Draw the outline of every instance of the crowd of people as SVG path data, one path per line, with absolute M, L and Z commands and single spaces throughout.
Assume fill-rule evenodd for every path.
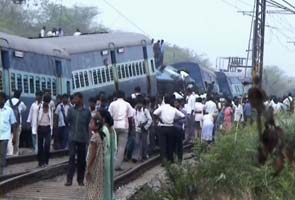
M 52 139 L 54 149 L 69 149 L 69 163 L 65 186 L 71 186 L 77 166 L 77 181 L 80 186 L 84 186 L 84 177 L 86 177 L 86 185 L 89 199 L 114 199 L 113 190 L 114 170 L 124 170 L 122 161 L 141 162 L 147 159 L 153 154 L 155 147 L 159 146 L 162 165 L 176 162 L 181 163 L 183 158 L 183 144 L 190 143 L 198 139 L 205 143 L 210 147 L 217 137 L 219 132 L 227 133 L 253 121 L 252 108 L 246 97 L 236 97 L 232 99 L 221 98 L 217 96 L 198 95 L 192 88 L 187 88 L 186 95 L 166 95 L 162 97 L 148 97 L 142 94 L 140 88 L 136 87 L 132 95 L 126 98 L 124 92 L 118 91 L 115 95 L 108 97 L 102 92 L 95 97 L 89 98 L 87 108 L 82 94 L 78 92 L 70 96 L 66 94 L 57 97 L 56 102 L 52 101 L 50 91 L 37 92 L 35 102 L 31 105 L 27 121 L 31 125 L 33 146 L 37 154 L 38 167 L 45 167 L 49 164 Z M 26 105 L 21 100 L 21 91 L 15 91 L 14 97 L 7 99 L 4 93 L 0 93 L 0 125 L 1 130 L 0 139 L 0 175 L 2 175 L 7 154 L 12 155 L 19 155 L 19 136 L 21 132 L 22 114 L 26 109 Z M 294 109 L 292 96 L 290 94 L 279 102 L 275 97 L 265 102 L 265 106 L 271 106 L 275 113 Z

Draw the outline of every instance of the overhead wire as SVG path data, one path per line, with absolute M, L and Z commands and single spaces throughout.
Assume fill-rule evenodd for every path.
M 104 4 L 105 3 L 116 12 L 128 22 L 136 28 L 141 32 L 149 37 L 151 36 L 144 30 L 140 27 L 128 17 L 118 9 L 109 2 L 107 0 L 103 0 Z

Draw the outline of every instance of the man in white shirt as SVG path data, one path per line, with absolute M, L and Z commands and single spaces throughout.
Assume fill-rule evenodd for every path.
M 129 124 L 129 120 L 133 117 L 134 113 L 134 110 L 130 104 L 124 100 L 124 96 L 125 96 L 124 92 L 120 91 L 119 91 L 117 95 L 117 100 L 113 101 L 109 106 L 109 111 L 114 121 L 114 128 L 117 134 L 118 142 L 118 149 L 116 158 L 115 169 L 118 170 L 122 170 L 121 166 L 124 158 L 124 154 L 128 138 Z
M 182 112 L 171 106 L 170 103 L 172 103 L 173 99 L 169 96 L 165 96 L 164 99 L 164 103 L 160 107 L 155 110 L 153 114 L 158 117 L 159 121 L 160 121 L 159 126 L 159 138 L 160 154 L 162 165 L 167 161 L 172 162 L 174 161 L 173 156 L 174 149 L 176 140 L 176 131 L 174 127 L 174 121 L 178 119 L 184 118 L 185 116 Z
M 76 32 L 72 35 L 75 36 L 80 36 L 82 34 L 79 29 L 76 29 Z
M 213 116 L 217 116 L 218 113 L 216 112 L 218 112 L 216 103 L 213 101 L 212 97 L 208 97 L 208 99 L 206 103 L 205 104 L 205 110 L 207 113 L 212 115 Z
M 19 140 L 22 129 L 22 113 L 26 111 L 26 105 L 20 100 L 21 92 L 20 90 L 16 90 L 14 93 L 14 97 L 6 101 L 5 106 L 10 106 L 14 112 L 16 120 L 17 121 L 15 127 L 16 125 L 16 133 L 15 144 L 12 144 L 12 138 L 9 140 L 7 154 L 10 155 L 15 155 L 15 156 L 19 155 Z
M 195 107 L 195 121 L 196 133 L 195 137 L 197 138 L 201 138 L 202 126 L 203 117 L 204 109 L 204 104 L 202 102 L 202 98 L 198 97 L 196 100 Z
M 285 98 L 283 102 L 283 104 L 285 104 L 286 105 L 288 110 L 291 112 L 293 112 L 293 108 L 292 110 L 293 106 L 293 102 L 294 104 L 293 99 L 293 98 L 290 92 L 288 95 L 289 96 Z
M 68 96 L 67 94 L 64 94 L 62 98 L 62 102 L 56 106 L 55 114 L 58 116 L 58 138 L 59 144 L 58 148 L 63 149 L 67 148 L 68 140 L 69 126 L 67 121 L 68 111 L 70 107 L 69 103 Z
M 6 106 L 4 105 L 6 96 L 3 92 L 0 92 L 0 176 L 3 175 L 3 169 L 6 164 L 7 148 L 9 139 L 10 141 L 12 131 L 10 127 L 16 123 L 16 121 L 13 110 L 8 106 Z M 13 136 L 12 143 L 15 144 L 16 132 L 15 127 L 13 131 Z
M 184 142 L 190 142 L 194 137 L 195 130 L 194 125 L 194 113 L 196 100 L 196 96 L 194 92 L 193 92 L 191 88 L 188 88 L 187 93 L 187 104 L 186 108 L 187 118 L 188 120 L 186 126 L 186 141 Z
M 43 38 L 45 37 L 46 31 L 46 27 L 44 25 L 43 27 L 40 31 L 40 37 Z
M 35 93 L 36 99 L 36 101 L 31 105 L 29 113 L 27 120 L 27 124 L 28 122 L 31 126 L 32 134 L 32 141 L 33 147 L 36 154 L 38 151 L 38 146 L 36 142 L 37 140 L 37 124 L 35 120 L 32 120 L 36 118 L 38 114 L 39 108 L 42 102 L 43 93 L 39 91 Z

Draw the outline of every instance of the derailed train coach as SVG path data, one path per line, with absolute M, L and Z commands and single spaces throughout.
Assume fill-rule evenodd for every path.
M 209 89 L 213 91 L 211 92 L 228 98 L 233 98 L 237 96 L 243 96 L 244 94 L 244 86 L 240 80 L 238 78 L 229 76 L 222 72 L 218 72 L 212 69 L 207 68 L 203 67 L 196 63 L 192 62 L 180 62 L 182 63 L 178 63 L 171 65 L 174 67 L 180 70 L 184 70 L 189 73 L 189 74 L 195 81 L 195 83 L 198 89 L 201 93 L 206 91 Z
M 113 33 L 92 34 L 86 35 L 36 39 L 31 39 L 0 33 L 0 48 L 1 52 L 0 67 L 0 90 L 11 96 L 15 90 L 23 90 L 22 99 L 26 105 L 31 105 L 35 98 L 35 92 L 46 89 L 50 90 L 53 98 L 64 93 L 71 94 L 75 92 L 82 92 L 86 100 L 89 96 L 95 96 L 99 91 L 103 91 L 107 94 L 112 94 L 117 90 L 122 90 L 129 96 L 135 86 L 141 87 L 143 93 L 150 95 L 156 95 L 157 91 L 154 60 L 152 48 L 150 40 L 145 36 L 140 34 L 123 32 L 115 32 Z M 22 116 L 26 119 L 28 112 Z

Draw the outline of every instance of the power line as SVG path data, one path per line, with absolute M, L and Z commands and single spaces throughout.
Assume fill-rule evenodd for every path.
M 144 30 L 135 23 L 124 14 L 118 9 L 106 0 L 103 0 L 105 3 L 115 11 L 122 17 L 126 20 L 132 25 L 144 34 L 148 36 L 149 37 L 151 36 Z

